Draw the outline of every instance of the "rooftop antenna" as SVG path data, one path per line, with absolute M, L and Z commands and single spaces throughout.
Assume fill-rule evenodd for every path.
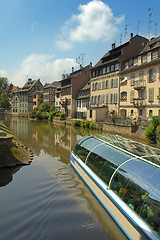
M 83 67 L 84 63 L 84 59 L 85 53 L 81 53 L 81 64 Z
M 156 21 L 155 26 L 155 38 L 157 35 L 157 27 L 158 23 Z
M 152 20 L 151 19 L 153 7 L 148 9 L 149 15 L 149 23 L 148 21 L 149 25 L 148 29 L 149 31 L 149 39 L 150 41 L 151 30 L 151 26 Z
M 127 32 L 128 26 L 131 24 L 127 24 L 126 23 L 125 28 L 124 40 L 126 43 Z
M 140 23 L 141 21 L 139 19 L 137 26 L 137 36 L 139 32 Z
M 120 46 L 122 43 L 122 39 L 123 35 L 121 33 L 120 35 Z
M 78 69 L 79 64 L 80 66 L 80 57 L 78 57 L 77 59 L 76 57 L 76 61 L 77 69 Z

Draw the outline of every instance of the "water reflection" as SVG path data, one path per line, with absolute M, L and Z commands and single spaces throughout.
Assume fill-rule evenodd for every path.
M 28 121 L 27 119 L 13 118 L 9 119 L 5 122 L 14 134 L 18 136 L 22 142 L 32 150 L 34 154 L 34 158 L 31 166 L 24 167 L 17 173 L 9 187 L 0 192 L 0 206 L 5 205 L 4 209 L 0 209 L 3 217 L 7 216 L 4 221 L 0 223 L 0 229 L 1 235 L 4 240 L 14 237 L 14 239 L 64 239 L 66 238 L 71 240 L 78 239 L 112 239 L 127 239 L 114 222 L 77 174 L 69 164 L 70 158 L 70 152 L 73 148 L 76 142 L 83 135 L 93 134 L 98 132 L 92 131 L 84 130 L 70 126 L 54 125 L 47 122 Z M 2 185 L 12 180 L 13 176 L 20 168 L 4 169 L 3 175 L 1 184 Z M 11 227 L 15 221 L 17 224 Z M 5 206 L 6 199 L 8 202 Z M 7 231 L 8 227 L 10 232 Z

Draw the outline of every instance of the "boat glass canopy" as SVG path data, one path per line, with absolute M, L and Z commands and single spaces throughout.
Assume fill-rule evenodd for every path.
M 74 147 L 73 153 L 87 165 L 106 185 L 106 187 L 112 190 L 140 217 L 160 236 L 160 150 L 116 135 L 96 135 L 82 138 Z

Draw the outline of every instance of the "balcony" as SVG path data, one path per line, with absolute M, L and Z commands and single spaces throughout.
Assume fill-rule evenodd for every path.
M 133 100 L 133 104 L 135 108 L 144 107 L 145 107 L 146 104 L 144 99 L 142 98 L 134 98 Z
M 145 80 L 138 80 L 134 82 L 134 84 L 133 88 L 136 90 L 145 90 L 146 84 Z

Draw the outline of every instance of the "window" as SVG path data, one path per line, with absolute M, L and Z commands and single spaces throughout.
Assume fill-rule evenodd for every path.
M 134 113 L 134 110 L 131 110 L 131 117 Z
M 105 81 L 102 81 L 102 90 L 105 89 Z
M 128 62 L 127 60 L 124 64 L 124 68 L 127 69 L 129 67 Z
M 142 56 L 142 63 L 146 63 L 147 61 L 147 54 L 146 54 Z
M 100 75 L 104 74 L 103 73 L 103 69 L 101 67 L 100 71 Z
M 107 66 L 107 73 L 111 72 L 110 71 L 110 66 Z
M 134 61 L 134 66 L 138 65 L 138 58 L 135 58 Z
M 90 118 L 92 118 L 92 110 L 90 110 Z
M 153 110 L 149 110 L 149 116 L 152 116 L 153 114 Z
M 114 87 L 117 88 L 118 86 L 118 79 L 114 79 Z
M 143 113 L 142 109 L 140 109 L 139 114 L 141 117 Z
M 143 80 L 144 78 L 144 73 L 145 72 L 141 71 L 139 73 L 139 80 Z
M 111 65 L 111 72 L 115 71 L 114 70 L 114 65 Z
M 95 77 L 95 71 L 92 72 L 92 77 Z
M 157 59 L 158 57 L 158 51 L 153 51 L 151 54 L 151 60 Z
M 110 88 L 109 87 L 109 82 L 110 81 L 106 80 L 106 89 Z
M 114 79 L 111 79 L 111 88 L 115 87 L 114 86 Z
M 130 102 L 133 102 L 134 96 L 134 90 L 131 90 L 130 93 Z
M 101 90 L 101 82 L 99 82 L 98 85 L 98 90 Z
M 113 104 L 114 102 L 114 95 L 112 94 L 110 94 L 110 103 Z
M 123 92 L 122 91 L 120 100 L 123 101 L 127 101 L 127 92 Z
M 98 90 L 98 85 L 96 81 L 95 86 L 95 90 Z
M 120 64 L 118 63 L 116 64 L 115 65 L 115 71 L 119 70 L 120 66 Z
M 109 102 L 109 94 L 106 94 L 106 104 L 110 103 Z
M 131 86 L 134 86 L 135 84 L 135 73 L 132 73 L 131 76 Z
M 103 70 L 103 74 L 107 73 L 106 72 L 106 68 L 104 66 Z
M 152 82 L 156 81 L 156 69 L 150 69 L 148 73 L 148 77 L 147 75 L 148 79 L 148 82 Z
M 101 98 L 101 104 L 104 104 L 104 95 L 102 95 Z
M 118 94 L 116 93 L 114 93 L 114 103 L 117 104 L 118 102 Z
M 154 88 L 149 88 L 149 102 L 154 102 Z
M 92 91 L 96 90 L 95 89 L 95 85 L 96 84 L 92 83 Z

